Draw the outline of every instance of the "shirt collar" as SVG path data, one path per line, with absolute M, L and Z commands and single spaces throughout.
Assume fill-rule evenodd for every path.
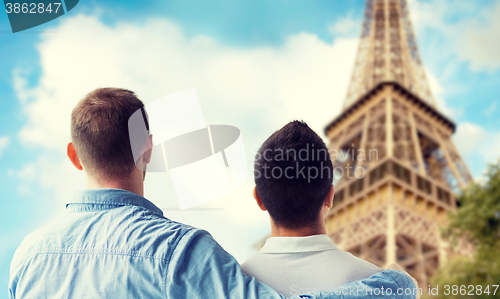
M 66 211 L 71 212 L 92 211 L 103 210 L 123 206 L 136 206 L 145 208 L 163 216 L 163 212 L 151 202 L 145 198 L 127 190 L 117 189 L 88 189 L 90 190 L 77 191 L 72 201 L 66 205 Z
M 338 250 L 338 248 L 331 240 L 328 236 L 324 234 L 316 235 L 302 237 L 272 237 L 267 239 L 265 244 L 258 253 L 289 253 L 310 252 L 319 251 L 334 250 Z

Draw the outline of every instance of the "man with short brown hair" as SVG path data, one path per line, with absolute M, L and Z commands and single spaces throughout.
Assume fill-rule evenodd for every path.
M 16 252 L 11 264 L 9 287 L 10 298 L 225 298 L 284 298 L 271 288 L 242 273 L 239 265 L 233 257 L 221 248 L 208 232 L 164 218 L 162 211 L 143 196 L 144 169 L 151 156 L 151 139 L 146 131 L 143 154 L 134 161 L 129 137 L 128 120 L 133 113 L 143 108 L 143 104 L 131 91 L 113 88 L 102 88 L 89 93 L 74 109 L 71 120 L 72 142 L 68 144 L 67 155 L 77 169 L 84 171 L 88 190 L 81 192 L 67 204 L 67 214 L 26 237 Z M 414 288 L 410 278 L 398 271 L 388 271 L 338 289 L 345 294 L 352 288 L 382 286 L 396 294 L 398 288 Z M 309 298 L 337 298 L 333 290 L 329 295 L 303 296 Z M 349 299 L 363 298 L 365 293 L 359 291 L 354 295 L 342 296 Z M 142 110 L 146 129 L 147 125 L 146 113 Z
M 135 111 L 143 109 L 144 105 L 132 91 L 115 88 L 104 88 L 94 90 L 78 103 L 72 112 L 71 119 L 71 135 L 73 142 L 69 144 L 70 152 L 73 152 L 72 146 L 78 154 L 79 161 L 86 166 L 86 175 L 95 180 L 111 180 L 115 178 L 124 179 L 135 169 L 134 163 L 129 163 L 133 160 L 128 129 L 128 120 Z M 71 159 L 73 163 L 76 159 Z

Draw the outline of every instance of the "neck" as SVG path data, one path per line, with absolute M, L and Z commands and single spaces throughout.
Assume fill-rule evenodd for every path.
M 315 225 L 302 228 L 294 229 L 286 228 L 281 226 L 277 226 L 271 218 L 271 237 L 303 237 L 322 234 L 326 234 L 326 228 L 324 222 L 320 221 Z
M 114 178 L 103 180 L 96 180 L 86 174 L 85 179 L 86 177 L 86 185 L 87 189 L 120 189 L 129 191 L 141 196 L 144 196 L 144 189 L 142 177 L 142 172 L 140 172 L 140 178 L 135 177 L 138 175 L 134 170 L 129 178 L 123 179 L 114 179 Z

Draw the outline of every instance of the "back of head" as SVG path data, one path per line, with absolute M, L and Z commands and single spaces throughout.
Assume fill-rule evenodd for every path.
M 100 88 L 91 92 L 79 102 L 72 112 L 71 119 L 71 133 L 73 145 L 83 167 L 90 176 L 99 181 L 117 178 L 125 178 L 131 173 L 135 166 L 130 141 L 128 126 L 128 120 L 133 113 L 144 106 L 134 93 L 128 90 L 115 88 Z
M 256 156 L 254 168 L 254 173 L 257 193 L 271 216 L 276 225 L 292 229 L 302 228 L 317 224 L 319 214 L 325 199 L 331 187 L 333 178 L 333 168 L 329 154 L 325 144 L 320 137 L 303 122 L 293 121 L 274 133 L 263 143 Z

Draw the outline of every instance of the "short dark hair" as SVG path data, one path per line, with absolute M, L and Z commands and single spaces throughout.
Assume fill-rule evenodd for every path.
M 276 224 L 283 227 L 295 229 L 317 224 L 319 213 L 333 181 L 333 167 L 327 147 L 320 137 L 302 121 L 292 121 L 274 133 L 263 143 L 256 156 L 254 168 L 254 174 L 257 193 Z
M 128 176 L 135 166 L 129 135 L 128 123 L 130 116 L 144 105 L 131 90 L 116 88 L 98 88 L 85 96 L 72 111 L 71 120 L 71 134 L 73 145 L 82 165 L 91 176 L 97 179 L 122 178 Z

